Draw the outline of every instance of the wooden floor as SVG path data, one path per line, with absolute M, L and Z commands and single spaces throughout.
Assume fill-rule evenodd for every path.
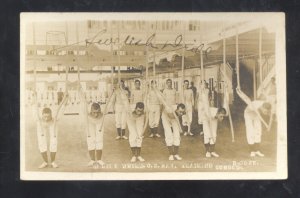
M 235 129 L 235 142 L 232 143 L 228 119 L 224 120 L 219 126 L 216 148 L 219 158 L 205 158 L 205 150 L 203 144 L 203 136 L 198 135 L 200 131 L 195 122 L 192 129 L 196 136 L 181 136 L 180 154 L 183 159 L 182 161 L 168 161 L 168 151 L 164 141 L 162 128 L 160 131 L 162 138 L 149 138 L 146 130 L 142 151 L 142 155 L 147 162 L 130 163 L 131 154 L 128 140 L 115 140 L 116 134 L 115 123 L 113 114 L 108 114 L 105 120 L 105 132 L 104 137 L 103 160 L 106 164 L 104 167 L 97 169 L 86 167 L 89 160 L 87 149 L 86 138 L 80 119 L 78 115 L 67 115 L 63 116 L 58 125 L 58 142 L 57 163 L 60 167 L 56 169 L 50 168 L 40 169 L 37 168 L 42 162 L 37 143 L 36 128 L 36 124 L 33 119 L 32 112 L 30 107 L 26 107 L 25 148 L 25 171 L 32 171 L 75 172 L 179 172 L 201 172 L 234 171 L 240 172 L 247 171 L 276 171 L 276 126 L 269 132 L 263 132 L 261 148 L 266 157 L 262 158 L 250 158 L 246 138 L 243 119 L 233 120 Z M 69 106 L 66 112 L 78 112 L 77 106 Z M 126 134 L 128 137 L 128 130 Z

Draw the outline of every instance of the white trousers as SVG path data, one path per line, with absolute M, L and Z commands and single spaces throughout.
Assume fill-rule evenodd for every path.
M 90 133 L 88 137 L 87 135 L 87 143 L 89 152 L 91 150 L 102 150 L 103 148 L 103 132 L 104 134 L 103 130 L 99 131 L 93 130 L 95 131 L 91 131 L 90 129 Z
M 171 145 L 178 146 L 180 145 L 180 132 L 177 120 L 175 119 L 171 119 L 167 116 L 166 112 L 163 112 L 162 115 L 162 120 L 165 136 L 166 145 L 169 146 L 173 146 Z
M 144 124 L 144 116 L 142 116 L 140 117 L 135 119 L 129 118 L 127 118 L 127 124 L 129 132 L 129 141 L 130 147 L 141 147 L 142 143 L 142 139 Z
M 202 102 L 198 102 L 198 109 L 197 107 L 198 111 L 198 124 L 203 124 L 203 121 L 205 117 L 204 112 L 204 103 Z
M 116 128 L 126 129 L 126 113 L 127 115 L 126 111 L 125 106 L 121 104 L 116 104 L 115 107 L 115 114 Z
M 261 142 L 261 138 L 262 130 L 261 122 L 258 117 L 259 116 L 251 116 L 246 113 L 244 113 L 245 122 L 246 128 L 246 132 L 247 140 L 248 144 L 260 143 Z
M 207 143 L 214 144 L 215 144 L 217 135 L 217 130 L 218 120 L 216 119 L 205 119 L 203 120 L 202 121 L 203 125 L 204 139 L 204 144 L 209 144 Z
M 190 123 L 192 123 L 193 119 L 193 108 L 192 104 L 186 104 L 185 106 L 187 118 L 187 122 Z
M 45 152 L 48 150 L 47 147 L 47 137 L 48 135 L 50 139 L 49 144 L 49 151 L 52 152 L 57 152 L 57 136 L 55 132 L 54 126 L 50 126 L 48 130 L 43 129 L 39 123 L 37 123 L 37 129 L 38 143 L 39 149 L 41 153 Z
M 192 106 L 191 104 L 187 104 L 185 105 L 186 109 L 186 113 L 182 118 L 182 123 L 184 126 L 188 126 L 189 125 L 192 123 L 192 117 L 193 111 Z
M 150 112 L 148 112 L 149 126 L 151 128 L 158 127 L 159 123 L 160 115 L 160 105 L 158 104 L 150 104 L 149 107 L 148 111 Z

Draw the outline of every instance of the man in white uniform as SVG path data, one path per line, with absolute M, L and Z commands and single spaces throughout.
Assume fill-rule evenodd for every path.
M 164 89 L 163 93 L 165 101 L 167 101 L 169 105 L 171 105 L 175 111 L 176 107 L 176 90 L 172 88 L 172 81 L 171 79 L 167 79 L 166 81 L 167 87 L 168 88 Z
M 183 116 L 182 121 L 183 126 L 186 126 L 187 130 L 184 131 L 184 135 L 193 135 L 190 130 L 191 128 L 192 119 L 193 111 L 194 101 L 194 97 L 193 90 L 191 89 L 189 89 L 189 82 L 188 80 L 184 80 L 183 93 L 183 98 L 182 96 L 183 102 L 184 105 L 185 103 L 186 110 L 186 114 Z
M 262 121 L 264 121 L 262 117 L 260 116 L 263 114 L 268 116 L 271 112 L 271 104 L 267 102 L 258 100 L 252 101 L 251 101 L 249 97 L 244 94 L 239 88 L 236 88 L 237 93 L 244 102 L 248 105 L 245 110 L 244 113 L 245 123 L 246 127 L 246 131 L 247 141 L 249 146 L 250 152 L 250 157 L 256 157 L 254 156 L 264 157 L 264 154 L 260 151 L 260 147 L 262 130 Z
M 197 102 L 198 104 L 198 124 L 203 125 L 204 144 L 206 152 L 206 157 L 219 157 L 219 156 L 215 151 L 215 146 L 217 135 L 217 129 L 218 121 L 222 121 L 224 116 L 226 115 L 226 111 L 224 108 L 220 108 L 210 107 L 209 102 L 209 98 L 208 93 L 209 95 L 208 84 L 207 83 L 201 84 L 201 88 L 199 89 Z
M 42 116 L 40 116 L 40 115 L 37 102 L 37 93 L 35 92 L 33 96 L 34 102 L 34 108 L 35 112 L 34 113 L 37 124 L 37 128 L 38 144 L 41 155 L 43 159 L 43 163 L 38 167 L 40 168 L 44 168 L 48 166 L 48 154 L 47 135 L 49 138 L 49 148 L 51 165 L 53 168 L 57 168 L 58 166 L 55 161 L 56 154 L 57 150 L 57 122 L 60 118 L 63 112 L 62 107 L 66 104 L 68 96 L 68 94 L 64 94 L 64 97 L 58 108 L 54 117 L 52 115 L 52 110 L 49 108 L 43 108 L 42 112 Z
M 104 116 L 102 112 L 99 104 L 94 102 L 91 106 L 90 112 L 88 112 L 88 103 L 85 98 L 84 94 L 80 91 L 79 95 L 80 95 L 82 117 L 85 122 L 85 129 L 87 136 L 87 143 L 90 159 L 90 163 L 89 161 L 88 166 L 92 166 L 95 168 L 99 167 L 98 166 L 98 165 L 103 166 L 104 162 L 102 161 L 103 139 L 104 128 L 103 123 Z
M 209 93 L 208 84 L 206 83 L 204 83 L 200 85 L 200 88 L 198 92 L 197 98 L 197 102 L 198 118 L 198 123 L 201 127 L 202 125 L 202 131 L 200 131 L 200 135 L 202 135 L 204 134 L 203 129 L 203 122 L 204 112 L 207 104 L 209 104 Z
M 141 149 L 142 143 L 143 137 L 142 139 L 144 127 L 144 118 L 145 120 L 144 111 L 144 103 L 140 102 L 138 102 L 133 112 L 128 112 L 127 119 L 127 124 L 129 132 L 129 143 L 131 148 L 132 154 L 131 162 L 136 162 L 137 159 L 142 162 L 146 161 L 141 157 Z
M 141 87 L 141 82 L 139 80 L 135 80 L 135 89 L 131 91 L 131 99 L 130 101 L 131 105 L 130 105 L 132 110 L 135 110 L 136 104 L 139 102 L 144 102 L 144 93 L 142 89 L 141 91 L 140 85 Z
M 180 133 L 182 133 L 181 124 L 180 126 L 179 118 L 181 118 L 185 113 L 185 105 L 181 103 L 176 106 L 175 111 L 174 109 L 165 98 L 163 94 L 155 88 L 155 92 L 160 101 L 163 105 L 164 111 L 163 109 L 162 116 L 162 122 L 164 130 L 165 136 L 166 145 L 167 145 L 169 152 L 169 160 L 171 161 L 175 159 L 178 160 L 182 160 L 178 153 L 180 144 Z
M 208 157 L 208 158 L 212 156 L 215 157 L 219 157 L 219 156 L 215 151 L 215 145 L 217 137 L 217 133 L 218 121 L 222 121 L 224 117 L 226 114 L 226 110 L 223 108 L 208 107 L 204 111 L 202 115 L 203 128 L 204 136 L 204 144 L 206 151 L 206 157 Z
M 165 134 L 165 139 L 169 152 L 169 160 L 171 161 L 175 159 L 178 160 L 182 160 L 178 153 L 180 144 L 180 137 L 181 127 L 178 118 L 184 115 L 185 113 L 185 105 L 181 103 L 177 105 L 177 107 L 175 111 L 171 108 L 168 106 L 164 106 L 164 109 L 162 115 L 162 121 Z
M 161 105 L 160 101 L 155 92 L 156 92 L 156 81 L 152 80 L 151 83 L 151 88 L 147 96 L 148 115 L 149 122 L 150 134 L 149 138 L 150 137 L 160 137 L 160 135 L 158 133 L 158 127 L 160 118 L 161 110 Z
M 111 99 L 111 102 L 114 106 L 115 110 L 115 117 L 117 132 L 117 136 L 116 138 L 117 140 L 122 139 L 129 139 L 125 136 L 126 122 L 126 105 L 128 102 L 129 93 L 128 91 L 123 88 L 125 88 L 124 81 L 123 82 L 122 80 L 120 85 L 114 92 Z

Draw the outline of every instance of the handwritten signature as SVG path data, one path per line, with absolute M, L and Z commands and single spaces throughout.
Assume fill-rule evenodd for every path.
M 86 39 L 85 42 L 86 46 L 88 46 L 92 44 L 104 45 L 108 46 L 111 45 L 115 45 L 122 44 L 130 46 L 143 46 L 152 48 L 158 50 L 163 50 L 167 48 L 167 47 L 171 47 L 173 49 L 166 50 L 166 52 L 175 51 L 179 50 L 184 48 L 187 52 L 188 51 L 196 53 L 200 53 L 201 51 L 206 55 L 210 52 L 211 52 L 212 48 L 210 47 L 205 48 L 205 45 L 202 43 L 197 45 L 191 44 L 184 44 L 183 38 L 182 34 L 177 35 L 173 41 L 166 41 L 164 44 L 160 45 L 155 45 L 154 42 L 156 35 L 155 33 L 149 36 L 145 42 L 144 43 L 142 39 L 136 39 L 134 36 L 128 35 L 126 37 L 123 41 L 120 41 L 119 38 L 114 38 L 116 39 L 111 38 L 101 39 L 95 39 L 99 36 L 107 32 L 106 28 L 98 33 L 91 39 Z
M 56 48 L 50 51 L 62 50 L 61 49 L 77 45 L 81 43 L 85 43 L 86 47 L 87 47 L 93 44 L 109 46 L 110 45 L 119 45 L 123 43 L 124 45 L 131 46 L 143 46 L 152 48 L 158 50 L 164 51 L 164 53 L 170 52 L 172 51 L 176 51 L 184 48 L 186 52 L 187 51 L 194 52 L 195 54 L 199 54 L 201 50 L 206 57 L 211 52 L 212 48 L 210 47 L 206 47 L 206 49 L 204 43 L 198 44 L 186 44 L 184 43 L 182 34 L 177 35 L 173 41 L 167 41 L 163 44 L 158 45 L 154 44 L 154 40 L 156 36 L 155 32 L 147 38 L 148 39 L 144 41 L 144 43 L 142 39 L 137 39 L 133 36 L 131 35 L 127 35 L 125 39 L 122 41 L 119 40 L 119 38 L 104 38 L 106 39 L 100 38 L 99 40 L 99 36 L 100 36 L 107 32 L 107 31 L 108 30 L 104 29 L 100 31 L 97 34 L 91 38 L 71 44 Z M 168 51 L 167 47 L 169 47 Z

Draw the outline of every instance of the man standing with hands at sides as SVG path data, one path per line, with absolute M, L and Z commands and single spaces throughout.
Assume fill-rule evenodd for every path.
M 196 100 L 197 90 L 198 89 L 194 86 L 194 82 L 189 83 L 192 85 L 188 88 L 191 89 L 193 92 L 194 100 Z
M 139 102 L 143 102 L 144 100 L 144 91 L 140 88 L 141 84 L 140 80 L 136 80 L 134 81 L 135 85 L 135 89 L 131 91 L 131 96 L 130 94 L 131 98 L 130 101 L 131 105 L 130 105 L 132 110 L 135 110 L 136 104 Z
M 37 102 L 37 94 L 36 92 L 32 95 L 34 95 L 34 108 L 35 112 L 34 113 L 37 124 L 37 128 L 38 144 L 40 152 L 44 162 L 38 167 L 40 168 L 44 168 L 48 166 L 48 156 L 47 135 L 50 139 L 49 144 L 49 150 L 50 154 L 51 166 L 54 168 L 58 168 L 58 166 L 55 161 L 56 154 L 57 150 L 57 123 L 59 119 L 60 119 L 62 115 L 63 109 L 62 107 L 65 106 L 66 103 L 68 99 L 68 95 L 69 94 L 65 93 L 63 98 L 57 109 L 55 114 L 53 118 L 52 110 L 49 108 L 43 108 L 42 112 L 42 116 L 40 116 L 40 115 Z
M 127 124 L 129 132 L 129 143 L 131 148 L 132 154 L 131 162 L 136 162 L 137 160 L 141 162 L 142 162 L 146 161 L 141 157 L 141 153 L 142 139 L 144 128 L 144 121 L 145 117 L 144 112 L 144 103 L 142 102 L 137 102 L 134 110 L 132 113 L 131 109 L 128 113 L 127 118 Z
M 209 92 L 208 85 L 206 82 L 200 84 L 200 89 L 198 91 L 197 97 L 197 101 L 198 119 L 198 124 L 201 125 L 202 125 L 202 131 L 200 131 L 200 135 L 202 135 L 204 134 L 203 129 L 203 118 L 205 110 L 205 105 L 210 102 L 208 102 L 209 100 L 209 95 L 208 97 Z
M 247 104 L 247 106 L 244 112 L 245 123 L 246 127 L 246 131 L 247 141 L 249 146 L 250 152 L 250 157 L 256 157 L 254 156 L 264 157 L 264 153 L 261 153 L 260 148 L 262 129 L 262 122 L 268 128 L 267 124 L 265 122 L 261 116 L 261 114 L 268 115 L 270 114 L 271 110 L 271 104 L 267 102 L 261 100 L 257 100 L 251 101 L 250 98 L 241 91 L 240 88 L 236 88 L 237 93 L 242 100 Z
M 184 136 L 189 135 L 193 136 L 193 135 L 190 130 L 191 130 L 192 116 L 193 114 L 194 98 L 193 90 L 191 89 L 189 89 L 189 82 L 188 80 L 184 80 L 183 91 L 183 95 L 182 100 L 183 98 L 183 104 L 185 104 L 186 109 L 186 113 L 183 117 L 182 122 L 183 126 L 187 128 L 186 130 L 185 128 Z
M 156 93 L 156 82 L 157 81 L 153 80 L 151 82 L 151 87 L 148 94 L 146 99 L 148 108 L 148 114 L 150 133 L 150 138 L 155 137 L 160 137 L 160 135 L 158 133 L 158 128 L 160 117 L 161 108 L 160 106 L 161 104 L 159 99 Z
M 128 102 L 129 93 L 125 88 L 124 82 L 125 81 L 121 80 L 120 86 L 117 87 L 113 94 L 109 105 L 113 105 L 115 110 L 115 118 L 117 131 L 117 135 L 116 140 L 123 139 L 129 139 L 125 136 L 126 122 L 126 108 L 125 104 L 129 103 Z
M 87 144 L 90 158 L 90 162 L 88 164 L 89 167 L 94 166 L 92 167 L 97 168 L 99 165 L 103 167 L 104 163 L 102 160 L 103 138 L 104 128 L 103 123 L 104 115 L 101 111 L 100 105 L 97 103 L 93 102 L 90 109 L 90 112 L 88 112 L 88 103 L 85 98 L 85 94 L 83 93 L 81 89 L 79 91 L 81 108 L 82 118 L 85 124 L 85 129 L 87 136 Z
M 174 111 L 176 108 L 176 90 L 172 88 L 172 81 L 171 79 L 167 79 L 166 81 L 167 87 L 168 88 L 164 89 L 163 94 L 165 101 L 167 101 L 169 105 L 171 105 Z

